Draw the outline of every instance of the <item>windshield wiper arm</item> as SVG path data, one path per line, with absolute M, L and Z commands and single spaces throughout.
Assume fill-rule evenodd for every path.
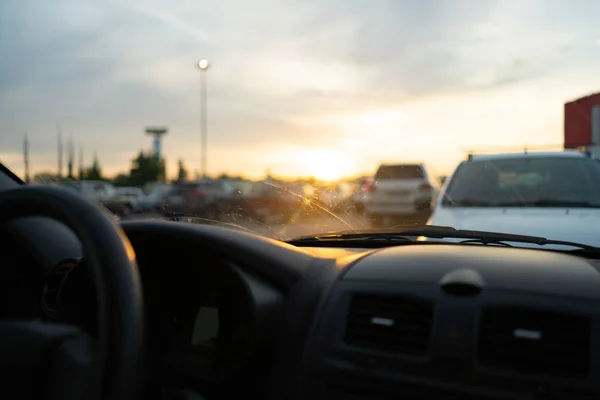
M 353 240 L 368 241 L 415 242 L 411 237 L 423 237 L 437 239 L 455 238 L 456 239 L 466 239 L 472 242 L 479 242 L 485 244 L 493 244 L 508 245 L 504 242 L 513 242 L 535 244 L 540 246 L 549 245 L 559 245 L 573 247 L 596 252 L 600 252 L 600 248 L 580 243 L 567 241 L 553 240 L 541 237 L 513 234 L 499 233 L 483 231 L 461 230 L 450 227 L 426 225 L 418 228 L 409 228 L 384 232 L 379 231 L 359 232 L 343 232 L 312 236 L 305 236 L 288 241 L 288 243 L 296 245 L 306 245 L 311 244 L 318 245 L 325 242 L 336 242 Z

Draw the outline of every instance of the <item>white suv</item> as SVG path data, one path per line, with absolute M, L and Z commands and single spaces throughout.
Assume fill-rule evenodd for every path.
M 386 217 L 409 216 L 418 216 L 429 211 L 433 193 L 433 189 L 424 164 L 402 164 L 384 165 L 379 167 L 369 188 L 369 196 L 364 208 L 367 215 L 373 225 L 378 225 Z
M 460 164 L 441 190 L 428 223 L 434 225 L 451 226 L 458 229 L 489 231 L 546 237 L 595 245 L 600 245 L 597 232 L 600 221 L 600 160 L 588 154 L 575 151 L 482 155 L 475 155 Z

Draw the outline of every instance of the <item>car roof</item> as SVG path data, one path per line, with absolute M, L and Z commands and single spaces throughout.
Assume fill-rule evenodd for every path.
M 422 163 L 395 163 L 393 164 L 380 164 L 378 168 L 391 167 L 424 167 L 424 164 Z
M 512 153 L 490 154 L 473 154 L 469 155 L 469 161 L 479 161 L 500 160 L 504 159 L 527 158 L 589 158 L 590 156 L 583 152 L 567 150 L 566 151 L 542 152 L 530 152 Z

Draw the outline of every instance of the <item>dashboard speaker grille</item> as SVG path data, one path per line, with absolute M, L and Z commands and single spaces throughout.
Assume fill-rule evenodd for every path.
M 434 306 L 432 302 L 418 298 L 394 295 L 366 294 L 355 294 L 352 298 L 347 321 L 345 340 L 348 344 L 359 347 L 413 356 L 422 356 L 427 353 L 431 339 L 434 310 Z
M 590 361 L 589 357 L 591 345 L 591 324 L 588 318 L 580 316 L 548 311 L 506 307 L 485 308 L 479 321 L 478 360 L 481 366 L 518 372 L 569 378 L 583 378 L 588 374 Z

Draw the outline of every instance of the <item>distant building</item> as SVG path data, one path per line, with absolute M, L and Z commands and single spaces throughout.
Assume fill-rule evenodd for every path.
M 600 144 L 600 93 L 595 93 L 566 103 L 564 106 L 564 149 L 574 149 L 584 147 L 591 148 L 589 147 L 597 148 Z

